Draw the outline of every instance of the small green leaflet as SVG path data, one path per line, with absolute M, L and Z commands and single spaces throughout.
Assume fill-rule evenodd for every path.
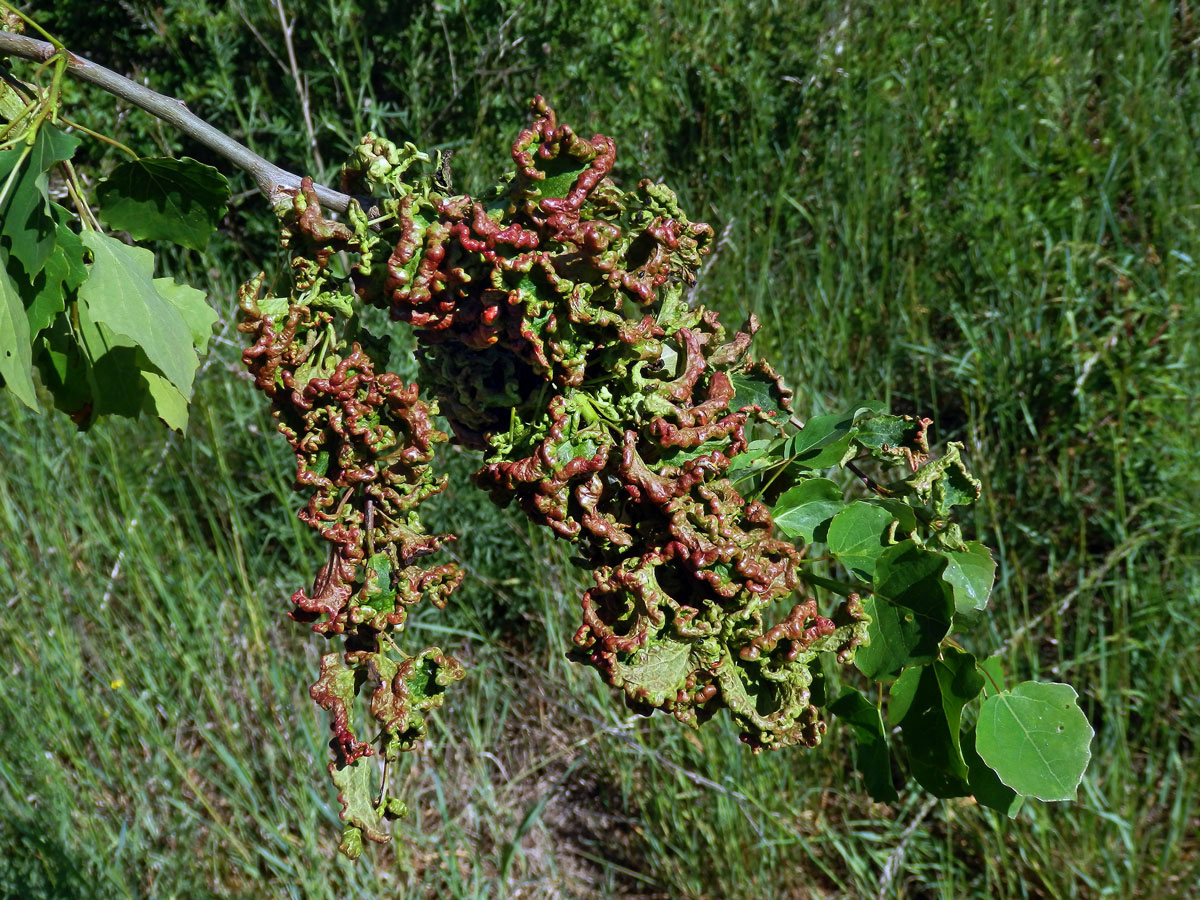
M 898 795 L 892 781 L 891 760 L 886 731 L 879 710 L 857 691 L 848 687 L 829 708 L 830 712 L 853 727 L 856 736 L 855 755 L 855 766 L 863 777 L 869 795 L 877 802 L 896 802 Z
M 185 397 L 189 397 L 198 360 L 193 348 L 192 329 L 176 304 L 161 296 L 152 279 L 154 260 L 152 252 L 142 248 L 132 247 L 101 233 L 90 231 L 82 235 L 83 243 L 92 251 L 93 259 L 89 277 L 79 288 L 79 299 L 87 304 L 90 318 L 116 334 L 125 336 L 142 349 L 148 359 Z
M 828 527 L 827 543 L 831 554 L 845 567 L 864 580 L 869 581 L 873 577 L 877 560 L 885 550 L 886 533 L 894 520 L 889 512 L 865 501 L 856 501 L 834 516 Z
M 198 251 L 203 250 L 223 217 L 230 195 L 228 182 L 218 170 L 189 158 L 147 157 L 123 163 L 97 189 L 100 217 L 111 229 L 127 231 L 135 240 L 167 240 Z
M 792 487 L 778 498 L 772 511 L 775 525 L 790 538 L 798 537 L 809 543 L 815 540 L 827 540 L 827 525 L 833 517 L 845 508 L 841 488 L 831 480 L 820 478 L 812 478 Z
M 1078 696 L 1070 684 L 1023 682 L 1012 689 L 987 698 L 982 705 L 976 729 L 976 748 L 983 761 L 994 770 L 1001 781 L 1018 793 L 1048 801 L 1073 800 L 1091 757 L 1090 743 L 1094 733 L 1078 703 Z
M 58 317 L 37 339 L 35 362 L 40 374 L 42 383 L 52 394 L 55 407 L 73 418 L 77 424 L 86 424 L 92 397 L 90 380 L 91 370 L 82 350 L 72 336 L 66 317 Z
M 764 375 L 736 374 L 729 377 L 735 391 L 734 399 L 730 402 L 730 408 L 736 410 L 756 406 L 768 414 L 774 413 L 776 417 L 781 423 L 787 419 L 789 414 L 782 404 L 782 397 L 776 383 Z
M 961 613 L 985 610 L 995 577 L 996 563 L 987 547 L 979 542 L 968 542 L 964 551 L 942 551 L 948 562 L 942 578 L 952 586 L 956 612 Z
M 12 257 L 19 261 L 30 281 L 40 272 L 55 244 L 55 223 L 50 214 L 46 171 L 57 163 L 70 158 L 79 142 L 77 138 L 67 135 L 50 125 L 42 124 L 23 161 L 22 156 L 27 148 L 24 142 L 0 153 L 0 191 L 6 183 L 9 187 L 0 203 L 0 232 Z M 15 176 L 11 175 L 19 163 L 20 167 Z
M 797 464 L 810 468 L 823 468 L 841 463 L 849 448 L 851 431 L 854 421 L 854 413 L 816 416 L 808 420 L 801 431 L 789 438 L 784 449 L 784 456 L 795 459 Z
M 7 270 L 9 260 L 0 252 L 0 307 L 0 374 L 9 390 L 25 405 L 34 410 L 39 410 L 32 378 L 32 355 L 29 325 L 17 287 Z
M 22 285 L 23 300 L 31 338 L 34 337 L 52 322 L 55 317 L 65 309 L 66 304 L 63 283 L 71 272 L 65 253 L 61 246 L 55 246 L 40 272 L 30 282 Z

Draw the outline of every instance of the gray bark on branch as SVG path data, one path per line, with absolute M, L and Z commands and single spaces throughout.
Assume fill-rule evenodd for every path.
M 274 203 L 284 192 L 293 193 L 299 190 L 302 177 L 280 168 L 247 148 L 191 112 L 182 101 L 159 93 L 111 70 L 70 52 L 64 50 L 67 68 L 70 74 L 134 105 L 169 124 L 251 175 L 259 189 Z M 25 36 L 0 31 L 0 56 L 12 56 L 36 62 L 46 62 L 60 52 L 50 43 Z M 348 208 L 352 197 L 321 185 L 314 185 L 323 208 L 344 213 Z

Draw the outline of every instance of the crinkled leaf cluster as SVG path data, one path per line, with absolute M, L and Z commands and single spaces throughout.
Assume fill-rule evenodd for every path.
M 670 189 L 646 180 L 625 192 L 608 177 L 616 156 L 611 138 L 578 136 L 538 98 L 533 123 L 512 145 L 515 169 L 484 198 L 443 195 L 428 178 L 397 181 L 391 174 L 412 157 L 371 136 L 360 146 L 342 188 L 352 193 L 390 193 L 353 276 L 358 294 L 417 329 L 423 383 L 435 393 L 460 443 L 483 450 L 486 461 L 474 480 L 500 504 L 517 503 L 534 521 L 575 543 L 596 584 L 583 596 L 576 657 L 595 667 L 638 710 L 662 709 L 689 723 L 728 708 L 748 744 L 757 749 L 818 742 L 824 726 L 809 696 L 817 654 L 827 650 L 845 663 L 865 637 L 867 621 L 855 597 L 823 616 L 814 600 L 796 600 L 798 549 L 778 534 L 766 504 L 739 494 L 727 470 L 748 447 L 746 431 L 758 421 L 779 434 L 790 412 L 790 395 L 770 366 L 750 353 L 753 320 L 731 335 L 711 310 L 688 304 L 686 295 L 713 235 L 708 225 L 689 222 Z
M 295 592 L 292 617 L 330 638 L 343 637 L 344 649 L 324 655 L 310 695 L 330 714 L 335 758 L 329 768 L 343 804 L 344 852 L 357 856 L 363 836 L 379 842 L 388 839 L 381 820 L 403 813 L 403 804 L 390 794 L 385 764 L 382 778 L 366 758 L 380 751 L 387 762 L 415 746 L 425 732 L 424 713 L 441 703 L 445 688 L 463 676 L 461 664 L 434 647 L 409 656 L 395 644 L 411 608 L 425 598 L 440 608 L 463 577 L 454 564 L 423 564 L 451 537 L 427 533 L 419 519 L 419 504 L 442 490 L 446 480 L 431 471 L 435 445 L 447 438 L 431 421 L 438 409 L 420 398 L 416 386 L 383 369 L 380 345 L 355 325 L 346 280 L 330 272 L 334 253 L 356 254 L 362 245 L 348 226 L 323 217 L 309 179 L 288 208 L 282 209 L 284 244 L 291 253 L 291 289 L 288 297 L 261 298 L 262 275 L 244 286 L 241 293 L 242 326 L 255 342 L 242 354 L 257 386 L 271 401 L 278 428 L 296 455 L 296 487 L 309 495 L 299 517 L 323 538 L 329 551 L 310 589 Z M 371 721 L 366 733 L 355 719 Z
M 370 302 L 416 330 L 421 381 L 432 391 L 459 444 L 483 453 L 474 481 L 501 505 L 517 504 L 531 520 L 575 545 L 575 562 L 591 571 L 593 584 L 583 595 L 573 657 L 595 668 L 639 712 L 662 710 L 691 725 L 726 709 L 752 750 L 817 744 L 826 728 L 823 708 L 854 727 L 865 784 L 878 800 L 896 799 L 891 757 L 899 749 L 909 775 L 938 797 L 968 794 L 1011 814 L 1025 792 L 1048 796 L 1072 791 L 1086 762 L 1083 727 L 1062 704 L 1021 687 L 984 705 L 989 716 L 978 732 L 962 711 L 983 692 L 982 664 L 945 641 L 957 619 L 978 614 L 989 596 L 996 565 L 982 543 L 964 541 L 952 511 L 975 502 L 981 490 L 955 444 L 931 459 L 925 419 L 886 415 L 876 403 L 799 422 L 792 417 L 791 394 L 767 362 L 752 354 L 753 317 L 733 333 L 688 295 L 713 231 L 687 218 L 670 189 L 646 180 L 626 192 L 610 179 L 616 151 L 610 138 L 578 136 L 537 97 L 533 122 L 512 145 L 513 170 L 482 198 L 450 194 L 424 153 L 367 134 L 343 169 L 343 191 L 372 199 L 368 209 L 352 204 L 345 224 L 323 218 L 309 184 L 283 212 L 293 285 L 288 299 L 258 299 L 259 285 L 248 285 L 242 303 L 256 341 L 245 357 L 298 457 L 297 483 L 313 492 L 301 516 L 329 542 L 329 557 L 310 592 L 296 592 L 296 615 L 327 635 L 346 634 L 347 652 L 326 654 L 312 696 L 332 714 L 336 760 L 330 767 L 345 807 L 345 852 L 357 854 L 363 837 L 384 840 L 383 819 L 402 808 L 364 765 L 370 747 L 353 729 L 355 699 L 371 686 L 370 708 L 388 760 L 421 737 L 421 715 L 462 671 L 435 647 L 413 657 L 391 655 L 388 634 L 402 627 L 407 608 L 425 595 L 440 605 L 459 577 L 450 567 L 422 568 L 413 562 L 447 540 L 421 531 L 414 507 L 442 486 L 429 472 L 433 409 L 379 367 L 374 341 L 355 342 L 354 302 Z M 851 664 L 871 680 L 890 685 L 888 716 L 904 737 L 897 745 L 877 704 L 851 687 L 827 699 L 826 676 L 852 677 Z M 1071 761 L 1036 773 L 1025 761 L 1040 754 Z M 330 274 L 334 252 L 347 260 L 344 278 Z

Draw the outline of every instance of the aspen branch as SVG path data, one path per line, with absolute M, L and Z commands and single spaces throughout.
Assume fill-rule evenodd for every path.
M 282 169 L 236 141 L 190 111 L 182 101 L 156 92 L 107 68 L 64 50 L 68 73 L 132 104 L 169 124 L 251 175 L 259 189 L 274 203 L 284 191 L 294 192 L 299 190 L 302 177 Z M 6 55 L 37 62 L 46 62 L 60 52 L 50 43 L 25 36 L 0 31 L 0 56 Z M 345 213 L 352 197 L 321 185 L 314 186 L 323 207 Z

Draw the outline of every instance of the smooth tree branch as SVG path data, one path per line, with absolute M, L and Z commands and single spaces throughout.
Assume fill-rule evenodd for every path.
M 280 168 L 247 148 L 191 112 L 182 101 L 156 92 L 124 76 L 70 52 L 64 51 L 70 74 L 134 105 L 166 122 L 251 175 L 260 190 L 274 203 L 285 192 L 299 191 L 302 177 Z M 45 63 L 58 52 L 52 44 L 22 35 L 0 31 L 0 54 Z M 343 213 L 348 209 L 352 197 L 317 184 L 315 188 L 323 207 Z

